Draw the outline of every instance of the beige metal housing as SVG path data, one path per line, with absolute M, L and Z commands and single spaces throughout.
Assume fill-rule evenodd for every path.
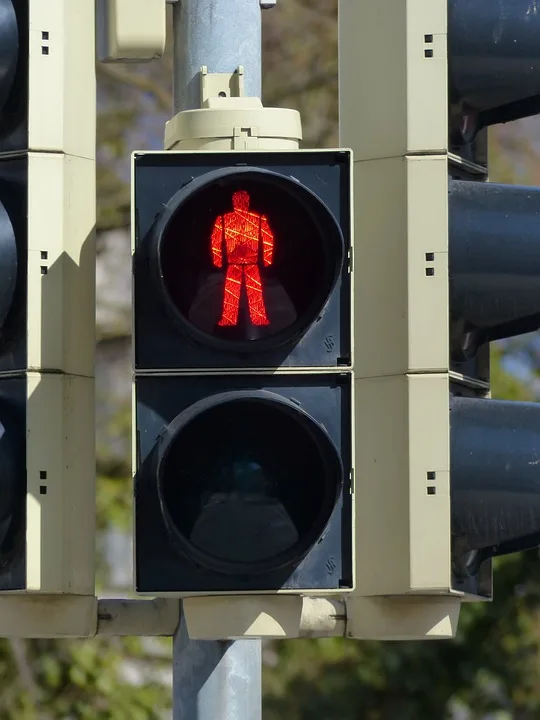
M 340 636 L 365 640 L 440 639 L 455 636 L 460 605 L 459 598 L 451 597 L 424 598 L 415 596 L 366 598 L 349 595 L 345 597 L 269 596 L 205 597 L 184 599 L 182 603 L 183 614 L 190 638 L 199 639 L 283 638 L 329 637 Z
M 88 425 L 93 416 L 94 400 L 94 378 L 56 373 L 28 373 L 27 422 L 26 587 L 31 592 L 79 594 L 94 595 L 95 497 L 95 445 L 93 441 L 93 427 Z
M 27 595 L 0 595 L 0 638 L 52 638 L 91 637 L 96 634 L 98 600 L 92 595 Z
M 164 146 L 166 150 L 216 151 L 225 150 L 297 150 L 302 137 L 302 128 L 300 115 L 297 110 L 263 107 L 260 98 L 248 97 L 244 96 L 244 70 L 241 65 L 232 73 L 209 73 L 206 66 L 202 66 L 200 74 L 201 108 L 181 112 L 166 123 Z
M 347 637 L 358 639 L 383 640 L 438 640 L 451 638 L 456 635 L 460 608 L 460 597 L 438 596 L 429 597 L 413 595 L 414 596 L 366 597 L 350 596 L 346 598 L 347 616 Z
M 229 150 L 297 150 L 302 137 L 300 117 L 298 111 L 278 108 L 264 108 L 259 98 L 233 97 L 222 98 L 214 97 L 207 100 L 204 107 L 200 109 L 185 111 L 177 115 L 166 124 L 165 149 L 170 150 L 214 151 Z
M 29 0 L 29 20 L 30 26 L 29 49 L 29 145 L 32 150 L 64 153 L 95 160 L 95 125 L 96 121 L 95 66 L 91 64 L 89 58 L 95 58 L 95 9 L 93 0 Z
M 340 142 L 353 148 L 355 160 L 354 293 L 355 317 L 356 453 L 355 496 L 356 518 L 356 591 L 347 597 L 348 627 L 350 636 L 392 638 L 446 637 L 454 635 L 460 601 L 451 590 L 449 410 L 448 199 L 447 149 L 448 109 L 446 30 L 447 0 L 392 0 L 383 4 L 368 0 L 341 0 L 339 7 L 340 57 Z
M 160 57 L 164 54 L 166 39 L 166 0 L 96 0 L 97 22 L 97 41 L 98 57 L 101 62 L 135 62 L 149 61 Z
M 59 152 L 33 152 L 29 153 L 28 202 L 28 367 L 33 370 L 58 371 L 85 377 L 93 377 L 95 348 L 95 240 L 94 233 L 96 212 L 95 159 Z M 83 126 L 88 122 L 88 134 L 93 134 L 94 120 L 80 122 L 80 134 L 84 135 Z M 91 422 L 91 416 L 87 414 L 85 423 Z
M 249 596 L 232 596 L 189 598 L 183 600 L 182 607 L 184 617 L 190 637 L 199 639 L 274 638 L 318 637 L 344 636 L 346 631 L 346 613 L 344 600 L 333 597 L 325 598 L 294 596 L 270 596 L 253 595 Z
M 95 132 L 96 112 L 94 0 L 29 0 L 29 78 L 28 231 L 27 338 L 28 342 L 27 403 L 26 592 L 45 594 L 48 603 L 15 594 L 0 596 L 0 634 L 26 636 L 31 631 L 37 636 L 87 635 L 93 633 L 91 616 L 95 605 L 95 447 L 94 424 L 95 274 Z M 52 595 L 63 595 L 63 599 L 51 600 Z
M 370 159 L 395 158 L 413 154 L 446 154 L 447 147 L 447 0 L 390 0 L 380 3 L 363 0 L 339 0 L 339 57 L 340 129 L 342 137 L 353 148 L 358 162 Z

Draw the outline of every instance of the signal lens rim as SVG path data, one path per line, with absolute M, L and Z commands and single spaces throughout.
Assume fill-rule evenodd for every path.
M 304 559 L 311 549 L 324 534 L 331 520 L 344 487 L 344 469 L 339 451 L 323 426 L 298 404 L 267 390 L 239 390 L 216 394 L 195 403 L 176 416 L 159 439 L 155 449 L 155 473 L 160 511 L 173 548 L 178 553 L 208 570 L 231 576 L 250 574 L 259 575 L 295 567 Z M 170 453 L 183 430 L 193 421 L 209 411 L 220 407 L 240 403 L 256 403 L 269 406 L 279 412 L 286 413 L 297 421 L 301 430 L 311 437 L 314 446 L 318 449 L 323 467 L 325 493 L 320 504 L 320 510 L 311 525 L 309 531 L 302 535 L 297 542 L 286 550 L 268 558 L 244 562 L 227 560 L 213 556 L 194 545 L 178 528 L 169 511 L 165 484 L 166 464 Z
M 223 168 L 209 172 L 193 180 L 174 194 L 166 205 L 150 232 L 149 254 L 151 274 L 169 316 L 181 333 L 206 346 L 229 353 L 255 355 L 296 345 L 322 313 L 332 295 L 344 266 L 345 258 L 345 242 L 342 230 L 328 206 L 309 188 L 291 176 L 259 167 L 248 166 Z M 183 315 L 169 293 L 162 264 L 162 249 L 168 229 L 176 214 L 195 194 L 215 184 L 232 180 L 239 176 L 248 183 L 250 179 L 276 187 L 295 198 L 312 218 L 315 226 L 321 225 L 320 235 L 321 249 L 325 259 L 324 272 L 318 292 L 314 294 L 311 304 L 293 324 L 274 334 L 255 340 L 232 340 L 216 337 L 198 328 Z

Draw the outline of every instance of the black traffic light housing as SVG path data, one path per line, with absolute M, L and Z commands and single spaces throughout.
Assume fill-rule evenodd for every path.
M 352 588 L 352 383 L 350 230 L 351 156 L 347 150 L 318 151 L 134 153 L 133 161 L 135 436 L 135 589 L 142 594 L 195 594 L 199 593 L 345 590 Z
M 447 0 L 448 14 L 448 55 L 451 114 L 465 122 L 467 133 L 475 133 L 483 128 L 538 114 L 540 110 L 540 55 L 538 47 L 538 39 L 540 32 L 540 18 L 528 0 L 504 0 L 500 3 L 494 3 L 489 0 Z M 453 115 L 457 106 L 459 114 Z
M 540 194 L 538 189 L 487 182 L 487 127 L 540 113 L 540 16 L 530 12 L 530 4 L 521 0 L 504 4 L 504 11 L 488 2 L 473 3 L 466 0 L 448 0 L 449 120 L 449 242 L 450 366 L 454 373 L 450 386 L 453 588 L 478 597 L 492 597 L 492 557 L 540 545 L 540 515 L 534 487 L 534 467 L 540 455 L 539 406 L 531 403 L 508 402 L 489 399 L 489 342 L 538 330 L 540 326 L 540 246 L 537 241 Z
M 293 375 L 143 377 L 137 379 L 138 472 L 135 480 L 137 591 L 161 593 L 335 589 L 351 587 L 351 442 L 347 432 L 350 414 L 350 382 L 335 373 L 329 377 L 315 374 L 311 380 Z

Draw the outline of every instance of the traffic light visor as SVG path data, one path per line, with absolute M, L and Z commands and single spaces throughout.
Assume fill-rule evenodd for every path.
M 343 482 L 343 469 L 338 451 L 322 427 L 297 405 L 268 391 L 236 391 L 213 396 L 192 406 L 173 421 L 157 449 L 158 487 L 161 509 L 169 535 L 175 548 L 201 566 L 226 574 L 261 573 L 296 565 L 324 533 L 340 494 Z
M 316 195 L 292 177 L 259 168 L 235 168 L 212 171 L 187 185 L 176 193 L 165 208 L 154 230 L 153 262 L 159 287 L 167 307 L 183 330 L 200 341 L 237 351 L 258 351 L 296 341 L 317 318 L 331 294 L 343 264 L 344 242 L 341 230 L 332 213 Z

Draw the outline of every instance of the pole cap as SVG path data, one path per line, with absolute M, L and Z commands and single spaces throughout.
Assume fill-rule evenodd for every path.
M 166 150 L 274 150 L 297 149 L 302 138 L 302 128 L 300 114 L 296 110 L 277 108 L 265 108 L 259 98 L 243 97 L 211 97 L 206 100 L 203 108 L 180 112 L 166 124 L 164 146 Z

